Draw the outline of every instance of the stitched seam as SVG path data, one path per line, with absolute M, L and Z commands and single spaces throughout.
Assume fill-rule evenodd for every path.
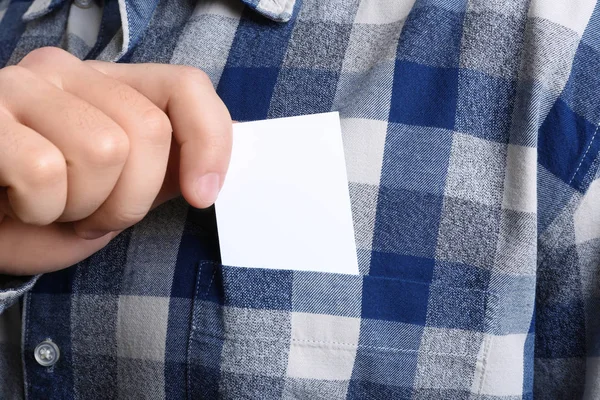
M 593 135 L 587 148 L 580 161 L 578 166 L 575 171 L 568 183 L 570 185 L 574 179 L 578 172 L 590 149 L 593 143 L 598 131 L 598 127 L 600 127 L 600 123 L 597 125 Z
M 214 277 L 216 273 L 216 268 L 214 268 L 213 273 L 209 282 L 209 284 L 205 293 L 204 296 L 205 297 L 207 296 L 211 286 L 212 286 L 213 280 L 214 282 Z
M 484 350 L 482 358 L 482 373 L 481 380 L 479 386 L 478 393 L 476 394 L 481 394 L 483 389 L 487 373 L 487 362 L 489 355 L 489 350 L 491 346 L 491 341 L 492 341 L 491 337 L 485 336 L 484 337 L 485 342 L 484 349 Z
M 193 331 L 196 324 L 195 322 L 197 314 L 194 311 L 194 301 L 191 305 L 191 310 L 192 314 L 190 332 L 188 336 L 187 358 L 186 369 L 187 367 L 186 397 L 189 400 L 191 400 L 190 394 L 191 370 L 190 366 L 191 360 L 191 344 L 193 336 Z M 194 293 L 195 296 L 199 291 L 200 278 L 202 273 L 202 269 L 198 263 L 198 271 Z
M 188 375 L 188 380 L 186 384 L 188 389 L 187 391 L 188 399 L 191 392 L 190 388 L 191 376 L 191 367 L 190 369 L 191 361 L 191 341 L 194 336 L 194 332 L 197 328 L 197 320 L 196 316 L 200 310 L 196 310 L 196 307 L 192 303 L 192 328 L 189 335 L 188 342 L 188 356 L 187 365 L 188 370 L 187 377 Z M 199 271 L 197 280 L 196 285 L 196 289 L 194 294 L 195 298 L 200 300 L 199 296 L 198 296 L 201 282 L 200 278 L 202 270 L 201 266 L 207 263 L 199 263 Z M 217 268 L 214 266 L 210 281 L 206 291 L 204 297 L 206 297 L 214 280 Z
M 487 366 L 490 348 L 491 347 L 492 337 L 485 335 L 483 337 L 484 345 L 484 349 L 481 362 L 482 364 L 482 372 L 481 379 L 479 385 L 478 394 L 481 394 L 484 386 L 487 375 Z M 487 296 L 484 311 L 484 332 L 490 331 L 490 327 L 487 323 L 489 299 Z M 498 298 L 494 293 L 490 293 L 491 296 Z
M 239 337 L 231 336 L 224 336 L 214 335 L 213 333 L 202 331 L 195 331 L 200 335 L 220 340 L 225 340 L 235 342 L 249 342 L 257 340 L 284 342 L 292 341 L 291 342 L 317 346 L 324 345 L 335 345 L 339 346 L 352 347 L 352 349 L 359 348 L 388 351 L 402 353 L 417 353 L 433 355 L 438 355 L 460 357 L 475 358 L 475 355 L 470 355 L 466 352 L 462 353 L 439 352 L 424 350 L 405 349 L 390 347 L 366 345 L 328 341 L 319 341 L 304 339 L 273 337 L 265 336 L 261 337 L 253 336 L 243 336 Z
M 23 337 L 22 342 L 22 349 L 21 354 L 23 373 L 23 382 L 27 389 L 25 392 L 25 397 L 28 398 L 30 397 L 31 385 L 27 385 L 27 371 L 25 359 L 25 346 L 29 341 L 29 331 L 28 327 L 30 324 L 30 294 L 26 292 L 25 297 L 25 305 L 23 308 L 26 314 L 25 318 L 26 324 L 22 328 L 25 332 L 22 333 Z
M 354 348 L 362 348 L 366 349 L 405 353 L 421 353 L 431 355 L 449 356 L 465 358 L 474 358 L 477 356 L 471 355 L 466 351 L 461 353 L 455 352 L 438 352 L 419 349 L 420 350 L 404 349 L 391 347 L 366 345 L 329 341 L 318 341 L 290 338 L 285 338 L 265 336 L 261 337 L 253 336 L 237 336 L 218 335 L 198 329 L 195 318 L 194 318 L 193 331 L 200 335 L 213 338 L 220 340 L 227 340 L 240 342 L 258 340 L 264 340 L 284 342 L 290 341 L 300 343 L 318 345 L 352 346 Z M 451 286 L 460 291 L 477 292 L 488 295 L 497 295 L 488 289 L 483 290 L 479 289 L 470 289 L 458 286 Z M 485 297 L 477 302 L 477 306 L 482 309 L 485 314 L 488 308 Z M 205 296 L 207 295 L 213 282 L 216 270 L 215 268 L 211 277 Z M 215 262 L 209 261 L 202 261 L 199 265 L 216 264 Z M 429 284 L 429 286 L 443 286 L 438 284 Z M 198 291 L 199 287 L 196 288 L 196 296 L 198 296 Z M 392 278 L 379 277 L 385 279 L 396 279 Z M 409 281 L 415 283 L 421 283 L 423 282 Z M 194 312 L 195 317 L 198 313 Z

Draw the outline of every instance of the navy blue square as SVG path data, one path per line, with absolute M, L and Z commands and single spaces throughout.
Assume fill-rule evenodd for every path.
M 217 358 L 213 367 L 192 364 L 188 367 L 190 370 L 184 372 L 184 376 L 188 375 L 190 379 L 187 383 L 186 393 L 192 398 L 218 399 L 221 394 L 220 389 L 221 370 L 218 368 L 219 362 Z M 180 396 L 183 391 L 181 387 L 174 388 L 169 383 L 169 381 L 165 380 L 165 394 L 171 393 L 171 391 Z
M 41 293 L 64 294 L 70 294 L 72 290 L 74 278 L 77 270 L 77 266 L 72 266 L 62 270 L 44 274 L 40 277 L 32 289 L 31 293 Z M 6 286 L 11 288 L 11 285 Z
M 372 248 L 376 251 L 409 255 L 426 258 L 434 258 L 438 236 L 440 217 L 443 204 L 443 196 L 397 189 L 391 189 L 381 186 L 379 192 L 377 209 Z
M 216 304 L 199 301 L 195 301 L 193 307 L 193 316 L 190 324 L 188 319 L 188 341 L 184 342 L 185 337 L 176 337 L 179 332 L 170 330 L 174 325 L 169 325 L 167 348 L 173 347 L 176 353 L 181 353 L 179 360 L 188 360 L 191 375 L 188 383 L 191 393 L 218 393 L 220 377 L 220 364 L 225 335 L 223 317 L 223 307 Z M 183 380 L 183 387 L 186 383 L 186 375 L 172 378 L 175 383 Z M 168 356 L 166 352 L 167 359 L 177 360 L 178 354 Z M 173 310 L 170 314 L 170 323 L 172 314 L 178 311 L 183 314 L 186 310 Z M 174 340 L 181 343 L 169 343 Z M 178 389 L 181 394 L 181 384 Z M 168 377 L 167 370 L 164 377 Z
M 193 301 L 188 298 L 182 298 L 171 297 L 169 304 L 169 312 L 167 326 L 167 339 L 165 342 L 165 367 L 164 371 L 165 383 L 165 398 L 173 398 L 186 384 L 187 365 L 181 361 L 186 360 L 188 355 L 188 345 L 190 338 L 190 321 L 192 317 L 192 305 Z
M 483 332 L 485 328 L 485 316 L 486 292 L 479 290 L 458 288 L 445 285 L 435 284 L 430 286 L 430 295 L 427 320 L 427 326 L 443 328 L 460 329 Z
M 116 348 L 109 354 L 103 353 L 74 353 L 73 361 L 69 360 L 60 360 L 55 364 L 55 370 L 49 374 L 46 368 L 37 374 L 33 374 L 27 373 L 27 379 L 34 379 L 36 384 L 29 386 L 29 389 L 35 388 L 36 391 L 32 390 L 27 394 L 33 398 L 48 398 L 49 393 L 48 388 L 56 386 L 57 390 L 50 395 L 62 399 L 73 399 L 76 392 L 78 398 L 93 399 L 97 399 L 100 393 L 114 393 L 116 385 L 118 381 L 118 368 L 123 366 L 118 359 Z M 62 362 L 66 369 L 69 365 L 69 371 L 73 376 L 73 388 L 68 388 L 67 382 L 62 380 L 58 372 L 58 364 Z M 83 377 L 94 377 L 94 379 L 87 379 Z M 39 390 L 40 393 L 35 392 Z
M 13 1 L 8 8 L 5 15 L 0 21 L 0 66 L 3 66 L 7 63 L 11 56 L 15 47 L 19 41 L 26 25 L 21 18 L 23 14 L 24 14 L 32 3 L 25 1 Z
M 371 262 L 369 272 L 370 275 L 410 280 L 419 282 L 430 283 L 432 278 L 435 260 L 430 258 L 415 257 L 413 256 L 386 252 L 372 251 L 371 256 Z
M 555 103 L 539 130 L 538 143 L 538 157 L 540 164 L 569 185 L 578 190 L 584 191 L 588 188 L 584 178 L 587 172 L 600 149 L 600 141 L 597 137 L 597 127 L 573 111 L 560 97 Z
M 586 328 L 589 332 L 587 349 L 587 357 L 600 357 L 600 319 L 595 319 L 591 321 L 588 320 L 588 324 Z M 588 310 L 600 310 L 600 296 L 595 298 L 586 298 L 586 306 Z
M 455 117 L 457 102 L 458 68 L 444 68 L 432 67 L 405 61 L 396 61 L 396 67 L 394 73 L 394 78 L 389 121 L 422 126 L 438 127 L 453 130 L 455 123 Z
M 226 64 L 226 68 L 233 67 L 280 67 L 287 50 L 292 32 L 295 26 L 294 19 L 287 23 L 281 23 L 270 20 L 264 17 L 252 10 L 246 9 L 243 13 L 228 55 L 228 59 Z
M 516 82 L 509 80 L 490 76 L 484 73 L 461 68 L 459 72 L 458 85 L 458 98 L 455 130 L 466 133 L 477 137 L 502 143 L 508 143 L 512 114 L 516 92 Z
M 167 339 L 165 342 L 165 361 L 170 361 L 179 362 L 187 358 L 188 345 L 190 334 L 190 321 L 193 316 L 193 300 L 185 298 L 181 298 L 171 297 L 169 303 L 169 311 L 167 325 Z
M 42 294 L 32 294 L 29 299 L 29 305 L 27 309 L 27 319 L 32 322 L 27 324 L 27 332 L 22 339 L 23 346 L 24 362 L 28 379 L 34 379 L 35 384 L 29 386 L 31 390 L 28 394 L 34 398 L 48 398 L 48 388 L 56 386 L 51 393 L 59 398 L 72 398 L 74 391 L 74 369 L 79 367 L 82 361 L 80 357 L 73 359 L 73 342 L 82 332 L 74 332 L 71 322 L 71 313 L 72 309 L 71 298 L 69 294 L 52 295 Z M 41 367 L 35 360 L 33 356 L 35 347 L 42 341 L 48 338 L 52 339 L 60 349 L 60 361 L 51 367 L 53 372 L 48 373 L 48 367 Z M 109 362 L 105 367 L 110 369 L 117 366 Z M 99 354 L 98 362 L 102 364 L 103 360 Z M 105 323 L 110 324 L 112 318 L 108 318 Z M 80 314 L 74 318 L 83 318 Z
M 194 370 L 194 368 L 179 361 L 164 361 L 164 378 L 165 386 L 164 384 L 165 398 L 177 398 L 177 395 L 181 393 L 181 388 L 186 386 L 186 380 L 188 369 L 190 367 L 190 372 Z
M 537 284 L 536 299 L 543 304 L 550 302 L 554 302 L 558 299 L 567 300 L 577 300 L 583 297 L 581 285 L 581 279 L 579 263 L 579 256 L 576 244 L 572 245 L 567 248 L 559 248 L 552 246 L 545 242 L 542 242 L 539 249 L 540 253 L 546 255 L 539 264 L 537 270 Z
M 429 291 L 429 287 L 427 284 L 408 281 L 370 276 L 365 276 L 363 283 L 362 317 L 376 319 L 409 323 L 424 326 L 426 320 L 427 306 Z
M 332 72 L 324 70 L 318 70 L 294 68 L 282 68 L 272 97 L 271 106 L 268 115 L 269 118 L 274 118 L 328 112 L 332 110 L 333 103 L 339 76 L 338 72 Z M 256 99 L 256 93 L 251 97 Z
M 239 25 L 229 53 L 227 62 L 220 79 L 217 91 L 227 106 L 234 120 L 241 121 L 261 120 L 267 117 L 272 95 L 294 25 L 293 22 L 282 24 L 271 21 L 260 16 L 256 12 L 245 10 Z
M 79 294 L 108 294 L 121 295 L 120 289 L 127 258 L 127 253 L 131 235 L 132 229 L 128 228 L 117 236 L 104 248 L 78 264 L 75 276 L 76 284 L 72 286 L 77 289 L 72 292 Z
M 244 308 L 269 309 L 274 310 L 292 310 L 292 293 L 293 271 L 250 268 L 228 267 L 226 266 L 222 268 L 223 277 L 224 305 L 229 306 Z
M 218 263 L 212 262 L 200 262 L 199 265 L 195 295 L 194 300 L 203 300 L 208 301 L 222 305 L 224 304 L 225 300 L 223 281 L 223 273 L 222 266 Z
M 586 329 L 584 307 L 583 301 L 579 300 L 573 300 L 568 302 L 564 302 L 552 303 L 548 302 L 536 304 L 536 325 L 535 354 L 535 358 L 574 358 L 585 357 L 586 353 L 586 339 L 585 335 Z
M 199 265 L 204 259 L 216 263 L 220 261 L 217 229 L 214 207 L 207 209 L 196 209 L 190 207 L 180 243 L 171 290 L 171 296 L 174 297 L 192 299 L 195 294 L 195 289 L 197 274 L 200 270 Z
M 547 358 L 563 358 L 580 357 L 586 355 L 585 340 L 585 316 L 581 290 L 581 281 L 577 249 L 575 244 L 566 250 L 542 248 L 539 250 L 547 255 L 538 267 L 536 301 L 535 307 L 536 311 L 535 327 L 536 333 L 536 357 Z
M 171 297 L 192 299 L 194 296 L 196 277 L 198 270 L 197 262 L 187 260 L 184 258 L 183 260 L 179 259 L 177 260 L 174 273 L 171 290 Z M 190 244 L 197 242 L 185 239 L 191 239 L 190 235 L 189 237 L 183 236 L 181 241 L 180 254 L 181 255 L 183 249 L 185 255 L 185 249 L 190 248 Z
M 430 66 L 445 67 L 458 67 L 463 26 L 464 14 L 453 12 L 436 7 L 420 6 L 422 7 L 414 7 L 404 23 L 397 50 L 397 57 L 400 59 Z
M 406 387 L 385 385 L 367 381 L 355 380 L 351 380 L 349 385 L 346 400 L 353 400 L 376 399 L 384 399 L 407 400 L 412 398 L 413 389 L 410 386 Z
M 233 119 L 239 121 L 248 121 L 264 119 L 267 117 L 272 95 L 277 79 L 279 69 L 275 67 L 266 68 L 226 67 L 223 72 L 217 88 L 217 92 L 228 108 Z

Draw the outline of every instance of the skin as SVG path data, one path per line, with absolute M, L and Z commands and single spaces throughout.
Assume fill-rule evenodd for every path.
M 31 52 L 17 65 L 0 69 L 0 274 L 28 275 L 59 270 L 85 259 L 108 244 L 118 233 L 140 221 L 150 210 L 181 194 L 193 207 L 204 208 L 213 204 L 224 180 L 231 152 L 231 118 L 225 106 L 215 92 L 209 78 L 201 71 L 191 67 L 153 64 L 119 64 L 80 60 L 58 48 L 43 48 Z

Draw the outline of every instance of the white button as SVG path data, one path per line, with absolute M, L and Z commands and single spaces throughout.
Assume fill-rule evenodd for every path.
M 37 362 L 41 365 L 47 367 L 54 365 L 58 360 L 60 356 L 60 352 L 58 346 L 54 342 L 49 339 L 47 339 L 36 346 L 34 352 L 34 356 Z
M 94 0 L 75 0 L 74 3 L 78 8 L 86 9 L 92 7 L 93 3 Z

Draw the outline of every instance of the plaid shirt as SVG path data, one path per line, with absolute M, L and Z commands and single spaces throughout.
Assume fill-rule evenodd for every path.
M 330 111 L 340 111 L 361 276 L 295 271 L 242 268 L 220 265 L 214 211 L 192 209 L 181 199 L 166 203 L 87 260 L 64 270 L 25 281 L 4 282 L 0 296 L 0 310 L 22 299 L 22 325 L 18 303 L 4 312 L 0 329 L 0 397 L 40 399 L 478 399 L 600 399 L 600 134 L 600 8 L 594 0 L 215 0 L 106 0 L 103 8 L 82 9 L 64 0 L 0 0 L 0 65 L 16 63 L 31 50 L 44 45 L 59 45 L 82 58 L 194 65 L 207 72 L 235 120 L 254 120 Z M 33 357 L 34 348 L 48 337 L 60 347 L 60 360 L 50 368 L 39 365 Z

